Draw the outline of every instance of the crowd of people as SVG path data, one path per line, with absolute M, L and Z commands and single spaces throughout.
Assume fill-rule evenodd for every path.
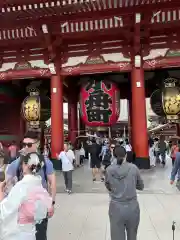
M 24 137 L 20 148 L 13 142 L 7 149 L 0 143 L 0 240 L 47 240 L 47 233 L 48 219 L 52 217 L 54 213 L 55 200 L 56 194 L 56 178 L 52 163 L 49 159 L 50 152 L 46 145 L 43 150 L 40 147 L 40 141 L 38 133 L 34 132 L 28 132 Z M 140 211 L 136 193 L 136 189 L 143 190 L 144 184 L 139 171 L 135 164 L 135 157 L 131 145 L 127 139 L 123 141 L 95 138 L 84 141 L 80 141 L 75 147 L 70 143 L 65 143 L 62 151 L 56 156 L 62 166 L 62 170 L 64 178 L 65 190 L 70 195 L 73 190 L 73 170 L 83 165 L 88 158 L 92 171 L 92 181 L 95 182 L 99 179 L 104 183 L 110 195 L 109 214 L 111 233 L 111 240 L 136 240 L 140 216 Z M 168 155 L 172 160 L 173 165 L 170 182 L 173 185 L 177 174 L 177 184 L 180 184 L 180 149 L 178 141 L 166 143 L 163 139 L 149 139 L 149 150 L 151 165 L 155 166 L 158 162 L 165 166 Z
M 79 154 L 83 152 L 83 160 L 87 156 L 89 156 L 90 164 L 92 171 L 92 181 L 95 182 L 99 178 L 105 185 L 110 194 L 109 214 L 111 231 L 111 240 L 125 240 L 127 235 L 127 240 L 136 240 L 137 232 L 140 219 L 140 211 L 137 199 L 136 189 L 143 190 L 144 186 L 139 170 L 134 163 L 134 157 L 131 146 L 128 140 L 122 141 L 118 141 L 114 140 L 112 141 L 95 138 L 87 141 L 86 149 L 83 147 L 83 143 L 80 143 L 81 146 L 77 148 L 81 150 Z M 57 154 L 57 159 L 61 160 L 66 190 L 69 195 L 72 191 L 72 185 L 74 164 L 76 161 L 74 152 L 78 149 L 72 151 L 72 146 L 68 144 L 64 144 L 64 150 Z
M 173 166 L 175 161 L 176 155 L 176 153 L 179 152 L 180 146 L 180 140 L 176 139 L 175 139 L 172 141 L 165 141 L 164 137 L 162 135 L 159 139 L 157 138 L 152 139 L 151 137 L 149 140 L 149 153 L 150 163 L 151 167 L 155 167 L 158 164 L 162 164 L 163 168 L 165 166 L 168 159 L 171 159 L 172 163 Z

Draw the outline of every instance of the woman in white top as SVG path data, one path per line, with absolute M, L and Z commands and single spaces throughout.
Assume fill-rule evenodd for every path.
M 34 240 L 36 239 L 35 235 L 36 231 L 35 224 L 39 223 L 46 217 L 52 206 L 52 199 L 48 193 L 46 189 L 43 188 L 41 181 L 41 177 L 35 174 L 43 167 L 44 162 L 40 160 L 40 159 L 37 153 L 32 153 L 21 157 L 24 178 L 20 181 L 12 188 L 7 197 L 6 198 L 4 193 L 5 187 L 5 182 L 0 182 L 0 240 Z
M 156 165 L 155 149 L 155 145 L 154 142 L 150 142 L 149 140 L 149 153 L 150 165 L 151 167 L 155 167 Z
M 79 146 L 77 146 L 74 152 L 75 152 L 75 163 L 76 167 L 80 167 L 80 150 Z
M 81 143 L 79 152 L 80 156 L 80 165 L 83 165 L 85 157 L 85 151 L 83 145 L 83 143 Z
M 127 162 L 128 162 L 132 163 L 133 161 L 133 155 L 132 148 L 131 144 L 130 144 L 128 139 L 126 139 L 125 142 L 125 148 L 127 155 Z
M 65 184 L 66 190 L 66 191 L 69 195 L 72 191 L 72 172 L 74 168 L 73 165 L 73 161 L 75 157 L 72 150 L 70 149 L 68 149 L 68 145 L 66 144 L 64 144 L 64 150 L 60 152 L 59 156 L 57 153 L 57 159 L 61 160 L 62 164 L 62 170 L 64 177 Z

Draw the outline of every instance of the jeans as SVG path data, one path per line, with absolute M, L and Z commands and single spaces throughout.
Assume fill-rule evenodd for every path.
M 47 240 L 47 230 L 48 220 L 47 218 L 43 220 L 40 224 L 36 224 L 36 240 Z
M 81 166 L 84 162 L 84 156 L 82 155 L 80 155 L 80 164 Z
M 72 190 L 72 171 L 67 171 L 69 172 L 63 172 L 65 184 L 67 190 Z
M 164 165 L 166 161 L 166 152 L 161 152 L 160 154 L 161 158 L 161 161 Z

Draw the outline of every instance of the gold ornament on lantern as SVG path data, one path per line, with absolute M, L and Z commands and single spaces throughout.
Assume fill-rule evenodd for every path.
M 180 105 L 180 89 L 178 85 L 177 87 L 177 80 L 173 78 L 169 78 L 164 81 L 164 88 L 162 94 L 162 100 L 164 112 L 166 115 L 168 121 L 173 122 L 177 122 L 179 121 Z
M 40 121 L 44 121 L 43 122 L 47 121 L 50 117 L 50 98 L 44 95 L 40 96 L 38 89 L 34 88 L 30 88 L 29 90 L 28 88 L 29 94 L 29 96 L 25 98 L 22 104 L 22 114 L 24 118 L 29 124 L 30 127 L 35 128 L 39 128 L 40 124 Z
M 36 128 L 37 127 L 39 127 L 40 115 L 40 107 L 41 107 L 39 94 L 38 90 L 34 88 L 35 89 L 30 89 L 29 92 L 30 96 L 26 97 L 23 102 L 22 105 L 22 113 L 24 118 L 28 123 L 29 121 L 29 125 Z
M 95 129 L 97 130 L 95 131 L 102 132 L 108 131 L 108 128 L 106 127 L 96 127 Z

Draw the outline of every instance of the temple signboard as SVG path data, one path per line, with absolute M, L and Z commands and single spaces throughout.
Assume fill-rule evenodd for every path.
M 16 63 L 15 68 L 14 66 L 14 70 L 23 70 L 32 69 L 31 63 L 27 61 L 23 62 L 20 62 Z
M 106 63 L 103 57 L 99 55 L 100 56 L 89 56 L 86 61 L 85 64 L 86 65 L 102 64 Z

